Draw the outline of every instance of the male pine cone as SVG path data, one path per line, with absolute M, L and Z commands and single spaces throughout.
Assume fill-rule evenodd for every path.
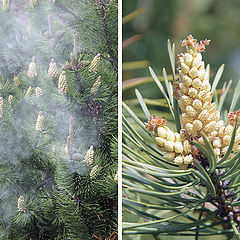
M 42 112 L 40 111 L 38 115 L 38 116 L 35 129 L 38 131 L 42 131 L 43 129 L 43 121 L 44 117 Z
M 178 165 L 181 169 L 185 169 L 188 165 L 192 163 L 193 157 L 191 154 L 191 147 L 189 143 L 185 141 L 183 142 L 180 134 L 176 132 L 175 133 L 166 126 L 164 126 L 168 123 L 163 119 L 152 115 L 150 119 L 146 124 L 146 129 L 149 131 L 154 131 L 154 138 L 158 146 L 161 151 L 166 152 L 163 156 L 165 159 Z
M 95 179 L 97 176 L 99 171 L 99 167 L 100 166 L 96 165 L 91 169 L 90 174 L 90 179 Z
M 195 154 L 194 150 L 193 140 L 197 141 L 204 146 L 205 142 L 201 134 L 205 134 L 207 138 L 213 146 L 217 161 L 222 158 L 228 149 L 233 131 L 236 117 L 240 123 L 240 110 L 228 114 L 229 122 L 226 127 L 223 120 L 220 120 L 220 114 L 216 107 L 216 103 L 212 101 L 213 93 L 210 91 L 211 87 L 208 79 L 208 75 L 205 68 L 201 53 L 209 43 L 209 40 L 202 41 L 199 42 L 190 35 L 182 42 L 182 46 L 186 47 L 186 52 L 179 54 L 179 78 L 175 84 L 174 94 L 178 101 L 181 112 L 180 118 L 182 127 L 180 134 L 172 132 L 168 127 L 164 126 L 166 122 L 164 119 L 153 116 L 151 118 L 146 124 L 146 129 L 149 131 L 154 131 L 154 137 L 159 149 L 165 152 L 164 157 L 168 160 L 173 162 L 181 168 L 186 168 L 192 161 Z M 240 127 L 238 127 L 233 147 L 233 153 L 228 157 L 231 158 L 235 153 L 240 151 Z
M 92 95 L 93 94 L 94 96 L 94 93 L 95 95 L 98 90 L 101 84 L 101 76 L 99 76 L 95 83 L 93 85 L 90 91 Z
M 67 93 L 67 87 L 66 74 L 64 70 L 60 75 L 59 77 L 58 84 L 58 90 L 60 94 L 64 94 Z
M 100 53 L 98 53 L 93 59 L 91 63 L 90 62 L 89 71 L 96 73 L 97 71 L 98 62 L 100 61 Z
M 36 87 L 35 89 L 35 93 L 37 97 L 41 96 L 42 94 L 42 89 L 40 87 Z
M 18 199 L 18 211 L 21 212 L 25 212 L 24 199 L 24 198 L 21 194 L 20 197 Z
M 213 93 L 210 91 L 211 87 L 208 78 L 201 52 L 205 51 L 205 46 L 209 44 L 209 40 L 202 41 L 199 42 L 190 35 L 182 42 L 182 46 L 186 47 L 186 52 L 179 54 L 179 79 L 176 85 L 175 92 L 181 111 L 181 116 L 182 132 L 185 132 L 182 135 L 183 140 L 187 140 L 194 139 L 199 141 L 204 146 L 204 141 L 200 134 L 204 133 L 213 146 L 215 154 L 218 160 L 225 154 L 229 146 L 233 130 L 234 120 L 225 127 L 223 120 L 220 120 L 220 113 L 216 108 L 216 103 L 212 101 Z M 238 128 L 233 150 L 237 152 L 240 148 L 239 144 L 240 142 L 240 129 Z M 232 114 L 233 118 L 234 114 Z
M 56 76 L 57 78 L 58 72 L 57 65 L 56 64 L 53 58 L 52 57 L 50 64 L 49 65 L 48 74 L 51 79 L 55 78 Z
M 85 156 L 84 161 L 87 165 L 89 165 L 93 164 L 94 158 L 94 153 L 93 146 L 91 146 L 87 152 Z
M 3 107 L 4 101 L 2 97 L 0 97 L 0 119 L 2 117 L 3 113 Z
M 32 60 L 29 65 L 28 72 L 28 77 L 31 78 L 38 76 L 37 75 L 37 67 L 35 61 L 35 57 L 32 57 Z

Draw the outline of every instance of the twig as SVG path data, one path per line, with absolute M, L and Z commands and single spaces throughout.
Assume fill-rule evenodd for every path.
M 70 14 L 80 21 L 82 21 L 76 14 L 67 8 L 62 5 L 58 3 L 55 5 L 64 11 Z
M 199 238 L 199 227 L 201 226 L 197 226 L 196 237 L 195 235 L 195 240 L 198 240 Z M 201 211 L 199 215 L 198 221 L 199 220 L 200 221 L 203 214 L 203 211 Z M 204 202 L 202 207 L 204 207 L 205 203 Z
M 48 179 L 46 179 L 44 180 L 37 185 L 36 190 L 40 189 L 41 187 L 47 184 L 51 181 L 55 179 L 52 177 Z
M 159 234 L 153 234 L 154 239 L 159 240 L 161 240 L 159 236 L 157 235 Z

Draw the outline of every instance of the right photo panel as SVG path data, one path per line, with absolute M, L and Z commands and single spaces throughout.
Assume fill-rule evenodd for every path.
M 122 88 L 123 96 L 122 149 L 123 153 L 122 168 L 123 221 L 122 226 L 124 240 L 221 240 L 240 239 L 240 96 L 240 34 L 239 21 L 240 1 L 203 0 L 160 0 L 123 0 L 122 28 L 123 35 L 122 54 L 123 58 L 122 73 L 123 83 Z

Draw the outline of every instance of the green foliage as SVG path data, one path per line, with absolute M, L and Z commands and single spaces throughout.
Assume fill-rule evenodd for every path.
M 18 24 L 19 20 L 10 6 L 10 11 L 0 12 L 0 20 L 7 23 L 1 25 L 0 58 L 4 60 L 0 66 L 0 95 L 3 99 L 2 114 L 0 121 L 0 139 L 1 143 L 0 166 L 0 239 L 8 240 L 15 239 L 71 239 L 82 240 L 102 238 L 106 239 L 117 230 L 117 182 L 115 178 L 117 170 L 117 26 L 117 1 L 95 3 L 95 1 L 76 1 L 72 2 L 60 0 L 53 1 L 38 1 L 34 4 L 27 3 L 23 12 L 27 12 L 24 27 Z M 66 73 L 67 91 L 64 95 L 59 92 L 59 77 L 62 71 Z M 58 75 L 53 78 L 49 78 L 48 71 L 49 63 L 53 57 L 58 69 Z M 28 72 L 28 65 L 34 55 L 37 69 L 37 76 L 30 78 Z M 93 59 L 100 52 L 100 59 L 95 70 L 91 71 L 90 66 Z M 43 115 L 42 130 L 36 130 L 36 124 L 41 111 Z M 92 162 L 86 161 L 87 152 L 92 145 L 94 152 Z M 90 90 L 101 75 L 101 82 L 94 92 Z M 23 209 L 19 208 L 18 204 L 20 195 L 24 196 Z M 37 87 L 42 89 L 42 95 L 34 94 Z M 92 176 L 93 168 L 97 168 L 96 173 Z

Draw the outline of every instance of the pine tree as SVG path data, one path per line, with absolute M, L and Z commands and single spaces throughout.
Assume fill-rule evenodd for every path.
M 172 84 L 164 67 L 163 72 L 163 78 L 159 79 L 150 67 L 150 72 L 155 82 L 158 86 L 164 98 L 164 105 L 159 100 L 159 105 L 169 109 L 169 123 L 161 116 L 156 116 L 150 113 L 146 103 L 137 89 L 136 94 L 146 119 L 145 123 L 124 103 L 124 111 L 127 117 L 124 118 L 124 141 L 123 145 L 124 157 L 123 183 L 125 187 L 123 201 L 124 207 L 144 221 L 134 223 L 124 222 L 123 227 L 123 233 L 127 235 L 150 234 L 156 239 L 172 236 L 176 238 L 189 237 L 196 240 L 200 238 L 204 239 L 210 236 L 222 235 L 227 239 L 240 239 L 240 213 L 239 209 L 240 203 L 239 185 L 240 149 L 240 112 L 237 105 L 240 93 L 240 84 L 239 81 L 233 93 L 231 106 L 227 106 L 225 102 L 226 97 L 229 92 L 232 81 L 226 82 L 224 88 L 220 91 L 216 88 L 223 72 L 224 64 L 219 68 L 211 86 L 210 81 L 210 66 L 204 64 L 203 53 L 210 40 L 198 41 L 190 35 L 181 42 L 186 51 L 178 55 L 178 75 L 175 71 L 175 45 L 168 42 L 168 48 L 172 71 Z M 165 83 L 165 89 L 161 82 Z
M 81 240 L 94 239 L 117 239 L 117 182 L 116 178 L 117 164 L 117 1 L 66 1 L 62 0 L 48 1 L 30 1 L 25 7 L 26 16 L 24 28 L 19 23 L 19 19 L 12 11 L 10 2 L 5 5 L 0 17 L 1 21 L 11 19 L 1 26 L 1 57 L 0 75 L 1 87 L 0 91 L 1 101 L 0 136 L 1 142 L 0 167 L 0 227 L 1 231 L 0 239 L 77 239 Z

